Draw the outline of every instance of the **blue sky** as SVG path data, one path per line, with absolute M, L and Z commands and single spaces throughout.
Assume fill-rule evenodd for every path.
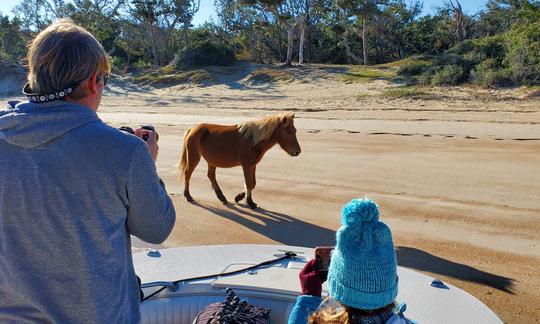
M 197 26 L 208 20 L 213 16 L 215 19 L 214 0 L 201 0 L 201 5 L 199 11 L 194 18 L 193 24 Z M 488 0 L 461 0 L 460 2 L 466 14 L 474 14 L 484 7 Z M 22 2 L 21 0 L 0 0 L 0 10 L 4 15 L 8 13 L 11 17 L 11 9 L 16 5 Z M 435 8 L 442 5 L 444 1 L 442 0 L 424 0 L 423 14 L 432 14 Z

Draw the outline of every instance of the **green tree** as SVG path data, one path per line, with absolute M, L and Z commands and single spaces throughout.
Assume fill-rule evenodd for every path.
M 26 33 L 21 30 L 21 22 L 16 18 L 10 20 L 9 16 L 5 16 L 0 13 L 0 58 L 3 63 L 18 64 L 19 61 L 23 59 L 26 53 L 26 44 L 30 38 L 30 34 Z
M 337 0 L 338 6 L 344 10 L 348 20 L 352 21 L 353 23 L 359 31 L 359 35 L 362 39 L 363 61 L 364 66 L 369 64 L 368 57 L 368 38 L 367 31 L 368 25 L 372 20 L 372 18 L 380 13 L 382 7 L 387 1 L 367 0 Z
M 40 31 L 56 19 L 65 17 L 65 9 L 66 5 L 63 0 L 25 0 L 14 7 L 12 11 L 14 15 L 21 23 L 22 29 L 29 31 Z
M 520 20 L 525 12 L 534 13 L 536 8 L 540 5 L 539 1 L 517 0 L 490 0 L 486 5 L 485 9 L 479 13 L 479 19 L 475 26 L 475 30 L 474 37 L 480 37 L 491 36 L 505 32 L 509 30 L 511 26 Z M 535 21 L 532 19 L 526 19 L 524 23 Z
M 195 14 L 199 9 L 200 0 L 132 0 L 129 11 L 134 22 L 142 25 L 146 29 L 149 40 L 148 44 L 154 65 L 161 65 L 169 61 L 172 57 L 174 51 L 178 49 L 176 36 L 179 26 L 182 30 L 183 40 L 183 46 L 188 46 L 188 30 L 191 26 L 191 22 Z
M 374 36 L 379 39 L 384 39 L 387 46 L 380 48 L 375 61 L 382 62 L 398 59 L 403 59 L 407 56 L 408 49 L 407 28 L 413 24 L 416 18 L 420 13 L 422 9 L 422 5 L 420 1 L 411 2 L 410 5 L 401 0 L 398 0 L 389 2 L 374 20 L 373 25 Z M 387 52 L 391 56 L 387 58 Z
M 125 0 L 109 0 L 105 1 L 77 0 L 73 0 L 73 2 L 66 5 L 65 13 L 76 23 L 90 32 L 99 40 L 107 51 L 113 51 L 115 41 L 119 34 L 119 28 L 118 21 L 120 18 L 121 10 L 125 8 Z

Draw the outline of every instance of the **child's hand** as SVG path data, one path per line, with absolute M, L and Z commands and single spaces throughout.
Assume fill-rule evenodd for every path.
M 306 263 L 306 264 L 299 274 L 299 277 L 302 289 L 302 294 L 307 295 L 316 296 L 320 297 L 322 292 L 322 284 L 326 279 L 326 273 L 322 277 L 319 268 L 319 263 L 316 259 L 312 259 Z

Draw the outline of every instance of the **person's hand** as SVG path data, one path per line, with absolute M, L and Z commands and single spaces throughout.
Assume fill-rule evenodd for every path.
M 158 144 L 157 143 L 157 138 L 156 133 L 150 130 L 139 128 L 137 128 L 134 132 L 135 136 L 136 136 L 142 139 L 144 137 L 142 136 L 147 136 L 146 144 L 148 145 L 151 156 L 154 162 L 156 162 L 158 154 L 159 148 Z
M 311 260 L 307 262 L 303 269 L 300 272 L 299 277 L 301 285 L 302 290 L 302 294 L 307 295 L 316 296 L 320 297 L 322 292 L 322 282 L 326 281 L 327 271 L 323 272 L 319 271 L 319 261 L 315 259 L 311 259 Z

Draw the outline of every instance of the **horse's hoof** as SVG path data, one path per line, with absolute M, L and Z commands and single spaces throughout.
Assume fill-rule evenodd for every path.
M 223 194 L 218 194 L 217 197 L 223 204 L 228 204 L 228 202 L 226 198 Z
M 187 202 L 191 203 L 195 201 L 194 200 L 191 195 L 184 195 L 187 201 Z
M 243 198 L 244 200 L 245 194 L 245 192 L 242 192 L 238 194 L 235 198 L 235 202 L 237 203 L 241 201 Z
M 248 202 L 248 207 L 253 210 L 257 208 L 258 206 L 257 204 L 251 201 L 252 202 Z

